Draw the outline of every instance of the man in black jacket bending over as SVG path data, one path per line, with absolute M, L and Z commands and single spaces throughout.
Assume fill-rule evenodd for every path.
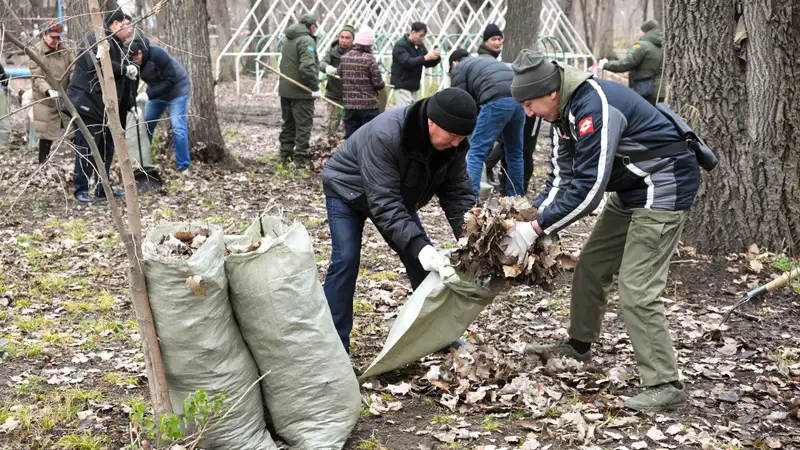
M 354 133 L 326 164 L 322 176 L 332 243 L 331 257 L 324 288 L 336 328 L 345 347 L 349 352 L 349 338 L 353 321 L 353 299 L 359 267 L 363 227 L 366 219 L 370 219 L 393 250 L 400 256 L 414 288 L 421 284 L 430 271 L 437 271 L 443 262 L 429 240 L 416 212 L 436 195 L 456 237 L 460 235 L 465 213 L 473 206 L 474 200 L 465 161 L 468 145 L 464 138 L 472 133 L 477 119 L 477 108 L 473 99 L 464 90 L 449 88 L 406 108 L 397 108 L 380 115 Z

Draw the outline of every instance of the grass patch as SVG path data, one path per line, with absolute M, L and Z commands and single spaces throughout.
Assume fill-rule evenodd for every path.
M 132 385 L 139 385 L 139 379 L 130 375 L 118 372 L 110 372 L 103 375 L 102 379 L 107 382 L 112 384 L 125 386 Z
M 381 271 L 383 272 L 378 272 L 367 277 L 367 280 L 374 281 L 395 280 L 399 280 L 399 275 L 392 271 Z
M 53 274 L 50 274 L 38 277 L 33 280 L 37 287 L 39 292 L 45 294 L 59 294 L 68 292 L 70 284 L 68 279 L 65 277 Z
M 82 219 L 78 219 L 67 223 L 64 227 L 68 238 L 79 242 L 87 237 L 86 230 L 89 225 L 88 221 Z
M 455 420 L 454 418 L 450 416 L 437 414 L 433 416 L 432 421 L 433 422 L 439 424 L 450 424 L 456 421 Z
M 306 228 L 313 228 L 319 226 L 323 223 L 323 219 L 311 218 L 307 220 L 306 225 L 305 223 Z
M 56 444 L 57 448 L 68 450 L 101 450 L 105 448 L 109 441 L 105 435 L 91 435 L 86 432 L 82 434 L 73 433 L 62 436 Z
M 53 321 L 40 317 L 17 316 L 12 323 L 13 326 L 15 326 L 22 331 L 29 333 L 35 331 L 42 331 L 50 325 L 51 325 Z
M 494 416 L 490 415 L 485 415 L 482 419 L 481 424 L 482 428 L 487 431 L 492 432 L 497 431 L 501 428 L 501 424 L 499 421 L 495 420 Z
M 355 445 L 354 450 L 389 450 L 373 435 L 367 440 L 363 440 Z
M 369 303 L 356 298 L 354 302 L 353 310 L 357 313 L 367 313 L 372 311 L 372 305 Z

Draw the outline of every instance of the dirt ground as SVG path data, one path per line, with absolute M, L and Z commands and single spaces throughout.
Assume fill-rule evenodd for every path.
M 346 449 L 644 449 L 684 449 L 800 448 L 800 312 L 798 287 L 785 288 L 734 315 L 721 340 L 711 342 L 700 337 L 719 321 L 727 306 L 750 289 L 769 280 L 787 261 L 760 248 L 714 260 L 683 246 L 674 260 L 663 300 L 690 399 L 688 407 L 677 412 L 635 415 L 621 408 L 623 400 L 641 390 L 634 356 L 613 291 L 593 363 L 585 365 L 563 361 L 540 362 L 521 355 L 522 343 L 555 341 L 567 335 L 571 273 L 562 274 L 552 292 L 520 286 L 503 293 L 477 318 L 465 337 L 478 348 L 475 352 L 437 353 L 409 366 L 363 383 L 363 413 Z M 140 341 L 126 283 L 124 252 L 105 204 L 78 205 L 71 200 L 72 156 L 63 148 L 45 169 L 37 171 L 35 150 L 23 146 L 19 132 L 11 149 L 0 150 L 4 162 L 0 168 L 0 243 L 0 449 L 117 449 L 131 443 L 128 412 L 148 399 Z M 224 83 L 219 89 L 220 116 L 226 141 L 246 169 L 237 173 L 198 163 L 187 176 L 178 175 L 165 154 L 161 155 L 167 181 L 161 190 L 146 192 L 140 197 L 145 230 L 162 221 L 198 220 L 220 225 L 228 233 L 240 232 L 263 211 L 276 211 L 305 225 L 313 237 L 320 278 L 324 278 L 331 248 L 320 175 L 275 164 L 280 117 L 277 97 L 233 96 L 233 86 Z M 355 299 L 356 320 L 351 357 L 357 371 L 367 365 L 380 350 L 397 311 L 411 291 L 401 264 L 371 224 L 364 232 L 361 270 Z M 452 245 L 452 233 L 435 201 L 421 211 L 422 221 L 436 246 Z M 590 216 L 561 233 L 566 249 L 578 252 L 596 218 Z M 443 383 L 431 383 L 425 374 L 435 365 L 444 371 L 456 363 L 467 367 L 469 375 Z M 548 146 L 544 141 L 537 151 L 534 189 L 541 185 L 545 174 Z M 314 137 L 319 134 L 324 109 L 318 104 Z

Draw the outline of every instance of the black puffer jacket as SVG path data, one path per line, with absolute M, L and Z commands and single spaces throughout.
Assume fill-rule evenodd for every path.
M 343 200 L 362 214 L 370 218 L 383 235 L 387 237 L 396 248 L 411 255 L 417 255 L 425 244 L 424 231 L 411 220 L 411 213 L 421 209 L 436 194 L 456 237 L 460 236 L 464 214 L 473 206 L 474 201 L 465 161 L 468 145 L 465 139 L 459 147 L 437 152 L 431 147 L 427 123 L 427 99 L 405 108 L 396 108 L 380 115 L 362 127 L 348 139 L 327 163 L 322 174 L 325 195 Z
M 479 106 L 498 99 L 511 96 L 510 88 L 513 77 L 513 72 L 510 66 L 503 62 L 493 59 L 481 57 L 468 57 L 461 60 L 450 72 L 452 86 L 467 91 L 475 100 Z
M 97 50 L 85 51 L 85 44 L 80 45 L 75 66 L 67 91 L 67 95 L 81 115 L 99 122 L 104 119 L 104 106 L 101 85 L 98 75 L 95 70 L 94 61 Z M 114 75 L 120 109 L 120 114 L 123 118 L 130 106 L 129 96 L 131 90 L 125 74 L 127 65 L 131 64 L 127 54 L 127 48 L 115 37 L 110 37 L 108 41 L 109 47 L 109 54 Z M 97 42 L 93 32 L 89 32 L 86 37 L 90 47 Z
M 402 89 L 412 91 L 416 91 L 420 89 L 421 78 L 423 67 L 434 67 L 441 62 L 441 57 L 434 60 L 426 61 L 423 57 L 429 52 L 424 45 L 414 45 L 408 40 L 408 36 L 404 36 L 394 44 L 392 54 L 391 77 L 391 83 L 397 89 Z
M 168 52 L 161 47 L 149 45 L 149 41 L 145 40 L 146 45 L 143 51 L 142 65 L 140 72 L 140 77 L 147 85 L 147 94 L 150 99 L 156 99 L 167 101 L 190 94 L 190 81 L 188 73 L 182 64 L 170 56 Z

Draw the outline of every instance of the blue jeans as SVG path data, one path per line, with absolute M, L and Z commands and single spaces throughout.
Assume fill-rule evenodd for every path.
M 88 142 L 89 138 L 95 142 L 102 157 L 106 174 L 110 174 L 110 169 L 114 154 L 114 145 L 109 130 L 103 123 L 99 123 L 95 120 L 82 116 L 87 128 L 92 135 L 88 137 L 83 135 L 80 130 L 76 131 L 74 175 L 74 195 L 84 192 L 88 194 L 90 178 L 94 175 L 96 176 L 96 193 L 102 196 L 102 190 L 99 173 L 95 165 Z
M 467 170 L 470 177 L 474 196 L 478 198 L 484 162 L 497 139 L 502 134 L 504 142 L 508 176 L 511 183 L 507 183 L 507 194 L 511 196 L 516 195 L 524 195 L 524 188 L 523 133 L 525 122 L 525 112 L 521 105 L 515 102 L 510 96 L 481 105 L 477 123 L 469 142 L 470 148 L 467 157 Z
M 324 285 L 324 290 L 337 332 L 345 348 L 349 353 L 349 339 L 353 324 L 353 304 L 356 282 L 359 271 L 361 246 L 363 229 L 367 217 L 363 215 L 338 198 L 326 197 L 326 206 L 332 242 L 330 262 Z M 404 254 L 382 234 L 385 240 L 399 256 L 405 267 L 414 289 L 422 283 L 429 273 L 422 268 L 416 255 Z M 417 213 L 411 213 L 412 220 L 424 231 Z
M 178 170 L 188 169 L 190 165 L 190 159 L 188 133 L 188 96 L 181 96 L 169 101 L 157 99 L 150 99 L 145 106 L 144 119 L 147 125 L 148 135 L 151 141 L 155 129 L 160 118 L 165 110 L 168 109 L 173 132 L 174 149 L 176 156 L 176 165 Z

